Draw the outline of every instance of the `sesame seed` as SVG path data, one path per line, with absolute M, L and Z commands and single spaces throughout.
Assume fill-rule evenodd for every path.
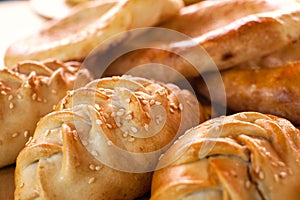
M 170 106 L 174 109 L 178 109 L 178 108 L 175 103 L 171 102 L 173 103 L 170 103 Z
M 18 136 L 18 133 L 13 133 L 12 136 L 14 138 Z
M 103 113 L 103 115 L 105 118 L 109 118 L 109 115 L 107 113 Z
M 162 116 L 161 115 L 157 115 L 155 119 L 157 124 L 159 124 L 162 120 Z
M 82 144 L 85 146 L 89 145 L 88 144 L 88 141 L 82 140 Z
M 259 177 L 262 181 L 264 178 L 264 174 L 261 170 L 259 173 Z
M 128 142 L 134 142 L 135 140 L 135 138 L 134 137 L 130 137 L 128 140 Z
M 133 133 L 137 133 L 138 129 L 136 127 L 132 126 L 131 129 L 131 130 Z
M 14 104 L 11 102 L 10 101 L 9 108 L 12 109 L 14 108 Z
M 37 94 L 35 92 L 32 96 L 32 100 L 36 100 L 37 96 Z
M 119 109 L 116 114 L 118 115 L 116 116 L 120 116 L 124 115 L 124 109 Z
M 271 165 L 275 167 L 278 167 L 278 164 L 275 162 L 271 162 Z
M 93 177 L 89 179 L 88 184 L 91 184 L 95 182 L 95 177 Z
M 151 99 L 149 103 L 151 104 L 149 105 L 154 105 L 155 104 L 155 100 L 153 99 Z
M 150 120 L 151 117 L 149 113 L 150 112 L 145 112 L 145 114 Z
M 29 133 L 29 131 L 25 130 L 27 131 L 24 131 L 23 135 L 24 133 L 24 137 L 27 137 Z
M 96 122 L 97 125 L 99 125 L 103 124 L 101 120 L 99 119 L 97 119 Z
M 69 90 L 68 92 L 67 90 L 67 94 L 71 96 L 75 93 L 74 92 L 73 90 Z
M 1 93 L 3 95 L 7 95 L 7 93 L 6 92 L 2 90 Z
M 250 188 L 251 184 L 251 183 L 248 179 L 245 183 L 245 188 L 248 189 Z
M 293 175 L 293 172 L 291 168 L 288 168 L 289 175 Z
M 54 88 L 53 90 L 52 88 L 51 93 L 56 94 L 57 92 Z
M 121 127 L 123 125 L 118 121 L 115 122 L 117 127 Z
M 101 168 L 102 167 L 97 165 L 95 168 L 96 171 L 99 171 Z
M 131 114 L 129 114 L 124 118 L 127 120 L 131 120 L 133 118 Z
M 47 103 L 49 101 L 47 99 L 43 99 L 43 103 Z
M 163 158 L 164 154 L 162 154 L 159 156 L 159 160 L 161 160 Z
M 18 94 L 17 93 L 17 97 L 20 101 L 22 99 L 22 95 Z
M 48 129 L 45 134 L 46 138 L 50 133 L 51 131 Z
M 174 111 L 171 107 L 170 109 L 170 112 L 173 113 L 174 113 Z
M 111 117 L 115 117 L 116 115 L 115 111 L 114 113 L 113 111 L 111 114 Z
M 111 146 L 113 144 L 112 141 L 108 140 L 107 143 L 107 145 Z
M 164 95 L 165 94 L 165 90 L 163 89 L 159 90 L 158 91 L 158 92 L 160 95 Z
M 155 104 L 157 105 L 161 105 L 162 103 L 158 101 L 156 101 Z
M 148 133 L 149 129 L 149 126 L 150 125 L 146 124 L 145 123 L 144 128 Z
M 98 152 L 94 150 L 90 153 L 92 153 L 92 155 L 96 157 L 97 155 L 98 157 Z
M 147 100 L 143 100 L 141 101 L 143 105 L 144 103 L 145 105 L 149 102 Z
M 112 129 L 112 125 L 108 123 L 105 125 L 110 129 Z
M 9 102 L 10 101 L 13 99 L 13 95 L 9 95 L 8 98 Z
M 131 101 L 131 99 L 127 98 L 129 99 L 125 99 L 126 104 L 127 103 L 130 103 Z
M 278 161 L 279 166 L 284 167 L 286 166 L 284 162 L 279 161 L 279 163 Z
M 23 182 L 18 186 L 21 188 L 25 187 L 24 186 L 24 183 Z
M 281 178 L 285 178 L 287 175 L 287 173 L 285 172 L 280 172 L 279 175 Z
M 94 107 L 98 110 L 100 110 L 100 108 L 99 104 L 95 104 Z
M 90 164 L 89 167 L 90 170 L 95 170 L 95 165 L 94 164 Z
M 112 79 L 114 81 L 119 81 L 119 77 L 115 76 L 113 76 Z
M 129 135 L 127 131 L 126 131 L 121 135 L 125 138 Z
M 180 111 L 184 110 L 183 109 L 183 106 L 180 102 L 179 107 Z

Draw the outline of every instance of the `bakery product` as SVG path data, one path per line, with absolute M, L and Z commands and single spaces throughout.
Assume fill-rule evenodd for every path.
M 115 45 L 124 39 L 124 37 L 112 40 L 104 45 L 104 41 L 124 31 L 136 28 L 143 27 L 153 26 L 163 21 L 176 14 L 183 5 L 182 0 L 169 0 L 159 1 L 154 4 L 152 0 L 108 0 L 104 1 L 100 0 L 84 4 L 75 9 L 67 16 L 57 21 L 35 34 L 20 40 L 10 45 L 5 54 L 5 62 L 6 66 L 10 67 L 19 61 L 30 59 L 37 60 L 42 60 L 50 58 L 55 58 L 63 61 L 78 60 L 82 60 L 96 48 L 103 50 L 107 49 L 110 45 Z
M 81 67 L 80 63 L 74 62 L 65 63 L 55 60 L 48 60 L 43 62 L 25 61 L 18 64 L 12 69 L 7 69 L 7 68 L 0 70 L 0 92 L 1 112 L 0 125 L 1 127 L 0 138 L 0 167 L 2 167 L 14 163 L 19 152 L 24 146 L 29 137 L 32 136 L 36 126 L 36 124 L 40 118 L 52 110 L 53 106 L 65 95 L 67 90 L 73 89 L 76 79 L 78 79 L 77 85 L 84 84 L 92 80 L 92 78 L 87 70 Z
M 206 87 L 206 84 L 210 86 L 212 91 L 218 88 L 219 86 L 214 84 L 215 80 L 219 80 L 220 74 L 222 78 L 226 94 L 227 101 L 225 106 L 236 112 L 247 111 L 255 111 L 280 116 L 289 120 L 296 124 L 300 124 L 300 120 L 299 116 L 300 112 L 300 107 L 298 101 L 300 98 L 300 89 L 298 85 L 300 72 L 300 64 L 300 61 L 291 62 L 279 67 L 261 67 L 257 66 L 252 68 L 233 68 L 225 70 L 218 74 L 215 73 L 207 74 L 206 83 L 204 84 L 202 80 L 197 79 L 194 84 L 198 91 L 207 98 L 211 97 Z M 224 103 L 222 94 L 215 94 L 214 101 L 218 103 Z
M 300 131 L 285 119 L 270 115 L 266 115 L 255 112 L 242 112 L 233 115 L 213 119 L 203 123 L 196 127 L 191 129 L 169 149 L 159 162 L 158 169 L 153 176 L 151 200 L 178 199 L 212 199 L 216 200 L 221 199 L 252 199 L 270 199 L 274 200 L 287 199 L 295 200 L 299 198 L 300 193 L 299 188 L 300 165 L 299 161 L 300 157 L 299 151 L 300 147 Z M 171 164 L 165 167 L 166 162 Z
M 182 8 L 179 14 L 165 23 L 161 25 L 161 28 L 168 28 L 179 32 L 177 38 L 181 41 L 170 41 L 166 40 L 159 43 L 154 44 L 148 48 L 141 48 L 136 51 L 130 52 L 119 58 L 107 69 L 105 75 L 108 76 L 122 74 L 126 73 L 134 67 L 150 63 L 159 63 L 173 68 L 186 77 L 195 77 L 204 72 L 215 70 L 215 65 L 220 70 L 230 68 L 241 63 L 267 55 L 292 43 L 299 40 L 300 33 L 299 22 L 300 16 L 300 4 L 296 1 L 278 1 L 256 0 L 243 1 L 237 0 L 225 0 L 223 1 L 204 1 Z M 200 56 L 194 64 L 185 58 Z M 192 38 L 182 39 L 180 32 L 181 32 Z M 211 59 L 215 64 L 207 61 Z M 167 30 L 165 35 L 168 35 Z
M 181 90 L 173 84 L 164 84 L 146 79 L 135 77 L 121 76 L 123 77 L 112 77 L 96 80 L 83 87 L 68 93 L 66 97 L 62 99 L 53 112 L 41 119 L 38 124 L 33 137 L 17 158 L 15 181 L 16 188 L 15 195 L 16 199 L 99 199 L 133 199 L 142 195 L 150 189 L 152 171 L 155 167 L 159 156 L 183 131 L 200 121 L 199 106 L 197 99 L 187 90 Z

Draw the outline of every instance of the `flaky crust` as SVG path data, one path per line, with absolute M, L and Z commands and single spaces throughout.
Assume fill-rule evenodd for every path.
M 5 56 L 5 64 L 9 67 L 20 61 L 28 59 L 39 60 L 54 58 L 64 61 L 75 60 L 81 60 L 91 53 L 97 47 L 99 51 L 107 49 L 110 46 L 118 43 L 125 37 L 112 40 L 104 45 L 104 42 L 119 33 L 135 28 L 153 26 L 163 21 L 176 14 L 183 5 L 182 0 L 171 0 L 157 1 L 154 5 L 152 0 L 108 0 L 104 1 L 93 1 L 84 5 L 79 7 L 68 16 L 64 18 L 35 34 L 15 42 L 7 50 Z
M 188 39 L 181 41 L 172 41 L 154 45 L 149 49 L 140 49 L 122 56 L 114 62 L 106 72 L 106 75 L 113 75 L 124 74 L 134 67 L 149 63 L 160 63 L 175 69 L 184 76 L 189 77 L 194 77 L 199 76 L 199 73 L 215 70 L 215 65 L 219 70 L 223 70 L 252 59 L 264 56 L 298 40 L 300 35 L 300 25 L 298 22 L 300 19 L 300 4 L 295 1 L 238 1 L 229 1 L 205 1 L 183 8 L 179 15 L 172 20 L 165 23 L 160 27 L 173 29 L 188 35 L 194 40 Z M 194 64 L 185 59 L 196 55 L 201 57 Z M 215 64 L 206 61 L 211 59 Z M 164 49 L 164 51 L 159 50 Z
M 90 75 L 87 70 L 81 67 L 80 63 L 74 62 L 65 63 L 55 60 L 49 60 L 44 62 L 25 61 L 18 64 L 12 69 L 2 69 L 0 72 L 0 99 L 1 111 L 0 126 L 1 126 L 0 139 L 0 167 L 14 163 L 19 152 L 24 146 L 29 137 L 33 135 L 36 125 L 39 119 L 46 114 L 52 111 L 53 105 L 57 104 L 61 98 L 65 96 L 67 90 L 73 89 L 76 79 L 78 79 L 78 84 L 85 84 L 93 79 Z
M 300 124 L 300 107 L 298 101 L 300 98 L 299 78 L 300 72 L 300 62 L 292 62 L 283 66 L 270 68 L 247 68 L 243 69 L 239 68 L 234 68 L 227 70 L 221 72 L 221 75 L 225 89 L 227 100 L 226 105 L 235 112 L 244 111 L 255 111 L 268 114 L 272 114 L 286 118 L 296 124 Z M 195 81 L 199 92 L 209 98 L 210 94 L 207 90 L 205 84 L 201 80 Z M 218 80 L 220 74 L 207 75 L 207 84 L 213 89 L 219 86 L 214 85 L 214 80 Z M 216 94 L 214 101 L 219 103 L 223 103 L 222 96 Z
M 37 127 L 33 138 L 18 156 L 16 168 L 15 181 L 16 188 L 15 195 L 16 199 L 108 199 L 133 199 L 142 195 L 150 190 L 152 171 L 156 166 L 159 155 L 186 129 L 196 124 L 199 120 L 198 101 L 190 92 L 180 89 L 174 85 L 168 85 L 140 78 L 123 76 L 96 80 L 70 93 L 56 106 L 56 110 L 40 120 Z
M 275 200 L 288 199 L 295 200 L 299 198 L 300 157 L 300 132 L 287 120 L 270 115 L 266 115 L 255 112 L 242 112 L 234 115 L 212 119 L 196 127 L 191 129 L 169 149 L 160 161 L 158 166 L 164 165 L 164 162 L 172 162 L 172 164 L 155 172 L 153 178 L 151 200 L 178 199 L 212 199 L 216 200 L 221 199 L 248 200 L 266 199 Z

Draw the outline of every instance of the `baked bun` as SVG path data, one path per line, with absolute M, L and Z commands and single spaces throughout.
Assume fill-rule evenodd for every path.
M 158 167 L 166 162 L 172 164 L 154 172 L 152 187 L 152 192 L 151 200 L 179 199 L 183 200 L 202 199 L 241 199 L 246 200 L 267 199 L 278 200 L 287 199 L 294 200 L 299 199 L 300 193 L 300 184 L 299 180 L 300 176 L 300 132 L 288 121 L 282 118 L 270 115 L 266 115 L 255 112 L 243 112 L 229 116 L 212 119 L 196 127 L 191 129 L 169 149 L 160 161 Z
M 97 50 L 106 50 L 109 46 L 118 44 L 125 37 L 112 40 L 104 45 L 104 41 L 120 33 L 131 29 L 143 27 L 153 26 L 175 15 L 183 5 L 182 0 L 167 0 L 154 2 L 151 0 L 108 0 L 104 1 L 98 0 L 87 3 L 79 7 L 67 16 L 50 25 L 37 33 L 15 42 L 7 50 L 5 56 L 5 64 L 9 67 L 20 61 L 28 59 L 41 60 L 51 58 L 56 58 L 63 61 L 76 60 L 82 60 L 88 55 L 97 47 L 102 46 Z
M 80 64 L 76 62 L 63 63 L 55 60 L 47 60 L 49 61 L 41 62 L 25 61 L 18 64 L 12 69 L 4 69 L 0 70 L 0 95 L 1 113 L 0 124 L 1 128 L 0 139 L 0 167 L 14 163 L 19 152 L 24 146 L 29 137 L 33 135 L 36 125 L 40 118 L 51 111 L 52 111 L 53 105 L 57 104 L 61 98 L 65 96 L 66 91 L 73 89 L 76 79 L 78 79 L 77 85 L 84 84 L 92 80 L 87 70 L 82 68 Z
M 300 73 L 300 61 L 295 62 L 290 62 L 280 67 L 242 68 L 233 68 L 225 70 L 220 73 L 214 73 L 207 75 L 206 83 L 200 80 L 194 82 L 200 93 L 208 98 L 210 97 L 209 92 L 206 87 L 206 84 L 210 86 L 212 91 L 218 88 L 219 86 L 214 84 L 214 80 L 219 80 L 221 74 L 226 94 L 227 101 L 226 102 L 226 106 L 235 112 L 248 111 L 254 111 L 271 114 L 285 118 L 295 124 L 300 124 L 300 106 L 298 102 L 300 98 L 300 88 L 298 85 Z M 213 100 L 218 103 L 224 103 L 222 94 L 216 94 Z
M 17 158 L 15 178 L 15 199 L 22 199 L 133 199 L 142 195 L 150 190 L 152 173 L 157 163 L 158 157 L 181 133 L 199 122 L 199 105 L 197 100 L 188 90 L 181 90 L 175 85 L 160 83 L 141 78 L 124 76 L 96 80 L 83 87 L 68 93 L 56 107 L 55 111 L 47 115 L 39 121 L 33 137 Z

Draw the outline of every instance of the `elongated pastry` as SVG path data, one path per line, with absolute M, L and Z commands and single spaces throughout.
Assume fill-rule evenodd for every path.
M 256 111 L 269 114 L 272 114 L 286 118 L 296 124 L 300 124 L 300 107 L 298 102 L 300 98 L 299 78 L 300 72 L 300 62 L 292 62 L 280 67 L 269 68 L 247 69 L 234 68 L 220 72 L 226 92 L 227 101 L 225 106 L 227 106 L 234 111 Z M 213 74 L 207 75 L 207 84 L 211 86 L 211 91 L 220 86 L 214 85 L 214 80 L 218 80 L 219 74 Z M 204 95 L 209 98 L 209 94 L 204 83 L 198 80 L 195 84 L 198 88 L 197 90 Z M 222 96 L 216 94 L 214 101 L 217 102 L 222 103 Z
M 158 169 L 153 176 L 151 200 L 163 200 L 168 199 L 177 200 L 189 200 L 210 199 L 219 200 L 223 199 L 242 200 L 259 200 L 266 199 L 279 200 L 286 199 L 295 200 L 299 198 L 300 194 L 300 185 L 299 181 L 300 175 L 300 132 L 288 120 L 270 115 L 266 115 L 255 112 L 242 112 L 229 116 L 215 118 L 187 131 L 184 136 L 177 141 L 166 153 L 159 162 Z
M 183 5 L 182 0 L 171 0 L 157 1 L 154 5 L 152 0 L 111 0 L 104 1 L 98 0 L 85 4 L 74 10 L 71 14 L 49 26 L 35 34 L 15 42 L 7 50 L 5 56 L 5 64 L 9 67 L 20 61 L 28 59 L 39 60 L 54 58 L 64 61 L 75 60 L 81 60 L 91 53 L 97 46 L 99 50 L 104 50 L 110 46 L 118 43 L 125 37 L 112 40 L 104 45 L 104 41 L 111 38 L 115 35 L 128 30 L 141 27 L 153 26 L 163 21 L 176 14 Z
M 55 111 L 42 118 L 39 122 L 33 137 L 17 158 L 15 182 L 16 188 L 15 195 L 16 199 L 121 199 L 135 199 L 150 190 L 152 169 L 156 166 L 159 155 L 185 130 L 199 122 L 199 105 L 197 100 L 188 90 L 180 90 L 177 86 L 170 84 L 164 84 L 140 78 L 123 76 L 96 80 L 83 87 L 68 93 L 56 107 Z
M 80 63 L 74 62 L 64 63 L 54 60 L 48 60 L 50 61 L 41 62 L 25 61 L 18 64 L 12 69 L 2 69 L 0 72 L 0 102 L 1 112 L 0 124 L 1 128 L 0 135 L 0 167 L 2 167 L 14 163 L 19 152 L 24 146 L 29 137 L 33 135 L 36 125 L 40 118 L 46 114 L 52 111 L 53 105 L 57 104 L 61 98 L 65 96 L 66 92 L 73 89 L 76 79 L 78 85 L 87 83 L 93 79 L 87 70 L 81 67 Z
M 204 1 L 197 4 L 186 7 L 175 19 L 162 25 L 162 28 L 170 28 L 191 35 L 192 38 L 182 39 L 180 32 L 178 35 L 179 41 L 170 36 L 168 30 L 163 34 L 167 40 L 152 45 L 147 48 L 131 52 L 117 59 L 107 70 L 105 75 L 116 75 L 125 73 L 137 66 L 152 63 L 159 63 L 174 69 L 184 76 L 193 77 L 198 76 L 200 71 L 200 73 L 213 70 L 217 67 L 220 71 L 252 59 L 264 56 L 298 40 L 300 35 L 299 21 L 300 19 L 300 2 L 292 1 Z M 248 4 L 249 6 L 245 13 L 243 7 L 247 7 Z M 215 19 L 218 23 L 212 23 Z M 212 60 L 214 64 L 209 61 Z M 203 11 L 203 13 L 197 10 Z

